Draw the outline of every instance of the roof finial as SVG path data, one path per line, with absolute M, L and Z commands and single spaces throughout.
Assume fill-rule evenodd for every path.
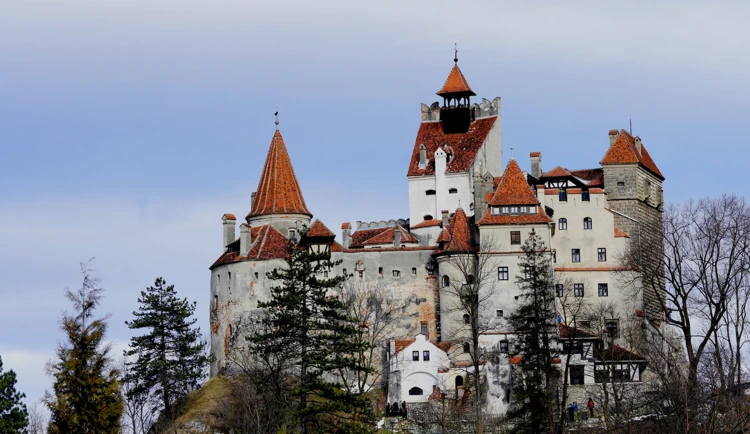
M 514 147 L 512 146 L 510 146 L 511 154 L 511 159 L 514 159 Z
M 278 113 L 278 108 L 276 105 L 276 110 L 274 114 L 275 116 L 275 121 L 276 129 L 278 132 L 279 128 L 279 122 L 278 117 L 279 111 Z
M 458 64 L 457 63 L 458 61 L 457 54 L 457 43 L 454 43 L 454 63 Z
M 632 137 L 632 118 L 629 119 L 630 127 L 630 134 Z

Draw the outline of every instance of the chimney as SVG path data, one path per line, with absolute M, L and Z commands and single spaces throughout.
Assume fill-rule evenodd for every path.
M 642 145 L 641 138 L 638 136 L 636 136 L 634 140 L 635 140 L 635 144 L 637 151 L 639 155 L 642 155 Z
M 394 245 L 398 247 L 401 241 L 402 233 L 400 229 L 401 228 L 396 228 L 396 230 L 394 232 Z
M 240 225 L 240 255 L 244 256 L 248 254 L 252 242 L 251 235 L 251 228 L 248 224 L 244 223 Z
M 613 145 L 619 133 L 619 131 L 615 129 L 613 129 L 609 131 L 610 146 Z
M 351 223 L 350 222 L 346 222 L 341 225 L 342 232 L 342 244 L 344 248 L 348 248 L 351 244 L 352 239 L 351 236 Z
M 442 217 L 442 227 L 445 228 L 448 226 L 449 218 L 449 211 L 447 210 L 443 210 L 441 211 Z
M 235 235 L 235 229 L 236 217 L 232 214 L 224 214 L 222 218 L 223 234 L 223 244 L 222 249 L 226 249 L 226 246 L 230 244 L 236 240 Z
M 531 171 L 531 175 L 536 178 L 540 179 L 542 175 L 541 160 L 541 152 L 530 152 Z
M 426 168 L 427 163 L 426 154 L 426 147 L 424 144 L 420 144 L 419 151 L 419 169 L 423 169 Z

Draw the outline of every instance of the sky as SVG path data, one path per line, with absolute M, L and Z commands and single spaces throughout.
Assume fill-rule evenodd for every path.
M 197 302 L 196 316 L 204 334 L 208 329 L 210 264 L 221 254 L 221 215 L 246 216 L 275 127 L 273 113 L 278 106 L 280 126 L 309 210 L 337 233 L 343 223 L 408 217 L 406 172 L 420 118 L 420 103 L 432 104 L 453 63 L 454 43 L 458 44 L 459 65 L 478 98 L 502 97 L 503 166 L 512 152 L 524 169 L 529 169 L 528 152 L 541 151 L 544 170 L 560 165 L 572 169 L 597 167 L 609 144 L 607 130 L 633 127 L 666 178 L 664 199 L 673 203 L 726 192 L 741 194 L 748 151 L 745 138 L 750 104 L 750 5 L 740 2 L 658 1 L 537 2 L 473 1 L 289 2 L 162 0 L 155 1 L 27 0 L 0 2 L 0 353 L 6 369 L 13 369 L 28 403 L 36 402 L 53 383 L 43 370 L 63 335 L 59 328 L 60 313 L 70 307 L 63 295 L 65 287 L 76 288 L 82 283 L 78 264 L 90 258 L 106 292 L 99 313 L 111 313 L 108 337 L 118 358 L 132 334 L 126 327 L 141 291 L 162 275 L 183 296 Z

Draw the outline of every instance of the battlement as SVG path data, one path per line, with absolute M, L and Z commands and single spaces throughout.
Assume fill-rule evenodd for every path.
M 409 224 L 409 219 L 399 219 L 395 220 L 391 219 L 392 220 L 384 221 L 386 220 L 368 222 L 358 221 L 356 226 L 357 230 L 370 229 L 383 228 L 399 226 L 404 226 Z
M 475 103 L 470 106 L 473 116 L 473 120 L 495 116 L 498 116 L 500 112 L 500 97 L 496 97 L 491 101 L 483 98 L 481 103 Z M 434 102 L 429 106 L 423 103 L 421 105 L 421 116 L 422 122 L 440 122 L 440 105 L 438 102 Z

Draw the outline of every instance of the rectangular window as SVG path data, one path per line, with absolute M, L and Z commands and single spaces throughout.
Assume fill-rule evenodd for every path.
M 567 201 L 567 193 L 565 189 L 564 188 L 560 188 L 559 191 L 559 201 Z
M 629 366 L 625 365 L 621 365 L 616 368 L 612 370 L 612 382 L 631 382 Z
M 400 276 L 400 271 L 398 270 L 393 270 L 392 273 L 393 278 L 399 278 Z
M 584 201 L 590 201 L 590 194 L 588 190 L 583 190 L 581 200 Z
M 520 231 L 511 231 L 510 235 L 511 241 L 511 245 L 519 245 L 521 244 L 521 240 Z
M 555 284 L 555 292 L 557 297 L 563 297 L 564 293 L 564 285 L 562 284 Z
M 583 343 L 579 341 L 567 341 L 563 343 L 563 352 L 566 354 L 583 354 Z
M 417 268 L 413 267 L 412 270 L 412 276 L 416 276 L 417 274 Z
M 329 277 L 328 274 L 329 273 L 328 270 L 324 270 L 323 275 L 324 278 L 328 278 Z
M 413 351 L 412 354 L 412 360 L 415 361 L 419 361 L 419 351 Z
M 420 330 L 421 334 L 425 336 L 428 340 L 429 338 L 429 327 L 427 322 L 421 322 L 420 326 Z
M 598 248 L 597 252 L 598 254 L 598 261 L 601 262 L 606 262 L 607 260 L 606 248 Z
M 501 318 L 503 317 L 503 310 L 496 310 L 496 317 Z
M 508 267 L 498 267 L 498 280 L 508 280 L 509 276 L 508 275 Z
M 506 341 L 501 341 L 500 344 L 500 352 L 503 353 L 507 353 L 509 348 L 508 342 Z
M 360 279 L 363 279 L 364 277 L 364 271 L 359 271 L 358 274 Z
M 499 215 L 500 213 L 500 208 L 498 207 L 491 207 L 491 214 L 494 215 Z
M 607 383 L 609 377 L 607 368 L 603 366 L 595 366 L 595 373 L 594 377 L 596 383 Z
M 378 267 L 378 277 L 383 277 L 383 267 Z
M 619 338 L 619 320 L 615 319 L 613 319 L 605 321 L 605 327 L 607 331 L 607 333 L 610 339 L 614 339 Z
M 259 278 L 259 274 L 260 273 L 256 272 L 254 274 L 255 279 L 258 279 Z
M 581 262 L 580 249 L 572 249 L 572 261 L 573 263 L 577 263 Z
M 584 370 L 584 366 L 580 366 L 572 365 L 570 368 L 570 385 L 583 385 L 585 378 Z
M 501 206 L 501 211 L 503 214 L 507 214 L 509 211 L 508 207 L 506 206 L 502 207 Z
M 423 351 L 423 361 L 429 361 L 430 359 L 430 352 L 428 351 Z
M 583 297 L 584 295 L 584 284 L 582 283 L 575 283 L 574 286 L 574 297 Z
M 598 286 L 598 296 L 601 297 L 607 297 L 608 295 L 608 284 L 606 283 L 599 283 Z

